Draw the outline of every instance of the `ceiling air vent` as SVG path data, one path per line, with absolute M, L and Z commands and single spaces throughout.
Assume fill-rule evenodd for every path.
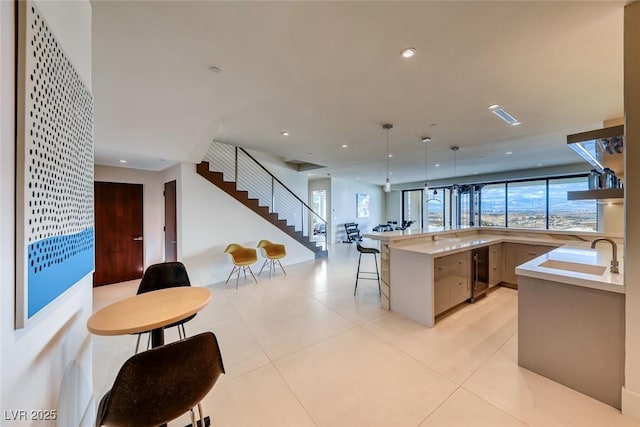
M 501 108 L 496 108 L 498 109 L 493 109 L 492 112 L 503 120 L 510 125 L 512 125 L 518 121 L 516 118 L 511 115 L 505 110 Z

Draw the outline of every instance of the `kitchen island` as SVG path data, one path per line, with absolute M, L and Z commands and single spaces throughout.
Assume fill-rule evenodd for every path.
M 595 238 L 605 236 L 600 233 L 551 231 L 547 230 L 524 230 L 497 228 L 476 227 L 472 228 L 449 230 L 407 230 L 364 234 L 364 237 L 380 241 L 381 255 L 381 278 L 382 286 L 381 307 L 397 312 L 430 327 L 434 326 L 436 314 L 434 281 L 436 277 L 434 270 L 434 263 L 436 259 L 484 246 L 495 248 L 490 273 L 491 285 L 502 282 L 508 282 L 515 286 L 515 267 L 550 250 L 570 243 L 589 242 Z M 464 279 L 456 283 L 451 283 L 448 292 L 458 295 L 461 286 L 465 286 Z M 608 235 L 621 242 L 622 235 Z M 450 301 L 456 301 L 455 295 Z
M 566 245 L 519 266 L 516 271 L 518 275 L 518 361 L 519 365 L 619 409 L 621 405 L 621 393 L 624 377 L 625 291 L 621 264 L 619 273 L 610 272 L 611 248 L 608 244 L 594 249 L 580 245 Z
M 605 242 L 599 243 L 594 250 L 590 247 L 593 240 L 602 237 L 614 238 L 618 245 L 618 253 L 622 254 L 622 236 L 591 233 L 476 228 L 425 233 L 414 231 L 409 233 L 395 232 L 364 235 L 380 241 L 383 275 L 383 306 L 429 327 L 435 327 L 438 315 L 461 305 L 471 296 L 470 251 L 483 246 L 489 246 L 489 285 L 510 283 L 518 288 L 518 327 L 519 365 L 617 408 L 621 407 L 621 389 L 624 378 L 624 350 L 625 294 L 622 259 L 619 273 L 611 273 L 612 246 Z

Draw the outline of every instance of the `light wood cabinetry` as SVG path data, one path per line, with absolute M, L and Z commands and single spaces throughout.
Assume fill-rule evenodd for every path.
M 503 243 L 504 259 L 504 267 L 502 281 L 510 284 L 517 285 L 517 276 L 515 272 L 516 267 L 535 258 L 556 248 L 555 246 L 539 245 L 515 243 Z
M 492 287 L 498 284 L 503 281 L 504 259 L 504 248 L 503 243 L 498 243 L 489 246 L 489 286 Z
M 434 309 L 435 315 L 439 314 L 471 297 L 471 272 L 470 251 L 458 253 L 434 259 Z

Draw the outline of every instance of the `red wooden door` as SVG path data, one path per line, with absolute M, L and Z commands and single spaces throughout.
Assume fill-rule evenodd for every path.
M 176 200 L 176 180 L 164 184 L 165 228 L 165 262 L 177 261 L 177 243 Z
M 143 186 L 139 184 L 131 184 L 100 182 L 95 182 L 95 229 L 96 233 L 94 286 L 98 286 L 141 278 L 144 268 L 143 257 Z

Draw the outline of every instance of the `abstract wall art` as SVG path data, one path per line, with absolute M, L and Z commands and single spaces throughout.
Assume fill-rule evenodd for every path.
M 91 93 L 34 3 L 21 1 L 19 7 L 17 99 L 16 188 L 16 328 L 22 328 L 46 307 L 94 269 L 93 185 L 93 101 Z

